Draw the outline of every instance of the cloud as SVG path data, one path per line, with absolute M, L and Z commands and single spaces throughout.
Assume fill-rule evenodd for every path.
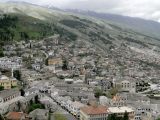
M 78 1 L 78 0 L 66 5 L 65 8 L 72 8 L 88 10 L 93 10 L 99 12 L 110 13 L 124 15 L 134 17 L 140 17 L 145 19 L 149 19 L 153 20 L 158 21 L 160 20 L 160 0 L 92 0 Z
M 12 1 L 10 2 L 14 1 L 19 2 L 17 1 L 22 2 L 26 2 L 40 5 L 52 5 L 58 7 L 62 7 L 62 6 L 71 2 L 75 0 L 0 0 L 0 2 L 5 2 Z
M 12 1 L 23 1 L 41 5 L 52 5 L 56 7 L 71 9 L 75 9 L 92 10 L 97 12 L 110 13 L 124 15 L 134 17 L 138 17 L 146 19 L 152 19 L 150 20 L 160 21 L 160 0 L 9 0 Z M 1 1 L 9 1 L 7 0 L 0 0 Z

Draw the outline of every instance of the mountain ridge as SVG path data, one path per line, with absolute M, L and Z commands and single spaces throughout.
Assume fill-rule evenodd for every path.
M 132 17 L 119 15 L 106 13 L 98 13 L 93 11 L 89 11 L 73 9 L 67 9 L 64 11 L 73 13 L 77 14 L 89 16 L 105 20 L 112 22 L 115 24 L 119 25 L 123 27 L 124 26 L 132 29 L 139 32 L 146 33 L 152 36 L 153 37 L 155 37 L 160 38 L 159 32 L 160 30 L 160 23 L 152 20 L 148 20 L 136 17 Z
M 61 34 L 61 36 L 65 36 L 67 35 L 67 38 L 65 37 L 65 39 L 75 37 L 75 33 L 78 38 L 83 39 L 90 42 L 95 42 L 95 44 L 100 44 L 96 41 L 101 41 L 103 45 L 103 43 L 110 44 L 114 43 L 115 44 L 120 44 L 124 42 L 128 42 L 126 43 L 132 45 L 148 46 L 148 48 L 150 48 L 155 45 L 160 47 L 159 42 L 160 40 L 149 36 L 147 36 L 128 28 L 124 26 L 119 26 L 113 23 L 114 22 L 109 22 L 102 19 L 98 19 L 93 17 L 82 15 L 74 14 L 70 12 L 65 12 L 57 10 L 48 9 L 48 8 L 26 3 L 18 3 L 20 4 L 14 3 L 3 3 L 5 4 L 0 4 L 0 11 L 4 11 L 4 13 L 13 14 L 15 15 L 18 14 L 35 18 L 34 20 L 38 22 L 43 26 L 44 23 L 45 25 L 44 27 L 52 26 L 46 30 L 55 30 L 55 32 Z M 31 24 L 35 25 L 33 24 L 37 23 L 31 20 Z M 24 28 L 23 24 L 21 24 L 20 27 Z M 26 25 L 30 24 L 26 21 Z M 39 19 L 38 21 L 35 19 Z

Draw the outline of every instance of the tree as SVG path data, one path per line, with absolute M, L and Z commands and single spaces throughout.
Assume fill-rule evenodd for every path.
M 0 57 L 4 57 L 4 54 L 2 49 L 0 49 Z
M 119 89 L 118 88 L 114 88 L 114 87 L 108 91 L 106 95 L 108 98 L 113 98 L 113 96 L 115 96 L 118 92 Z
M 40 103 L 39 100 L 39 98 L 37 94 L 35 97 L 35 101 L 36 105 L 38 103 Z
M 63 64 L 62 68 L 63 70 L 67 70 L 68 68 L 68 63 L 66 59 L 64 61 L 63 59 Z
M 30 105 L 32 105 L 33 104 L 33 100 L 31 99 L 30 101 Z
M 109 115 L 107 120 L 119 120 L 119 119 L 116 114 L 111 114 Z
M 28 41 L 29 37 L 29 35 L 25 32 L 20 32 L 21 39 L 26 40 L 24 41 Z
M 22 106 L 20 101 L 17 102 L 18 112 L 20 111 Z
M 5 15 L 0 15 L 0 38 L 2 42 L 2 43 L 7 42 L 8 42 L 12 41 L 15 35 L 14 30 L 15 27 L 16 29 L 16 25 L 18 21 L 18 18 L 17 17 L 4 14 Z M 2 53 L 1 51 L 1 55 L 4 55 Z
M 4 87 L 2 86 L 0 86 L 0 91 L 4 90 Z
M 3 116 L 0 114 L 0 120 L 5 120 Z
M 101 89 L 97 88 L 93 91 L 95 91 L 94 94 L 96 98 L 98 98 L 103 95 L 103 91 Z
M 45 65 L 48 66 L 48 57 L 45 61 Z
M 26 95 L 25 94 L 25 91 L 22 89 L 20 89 L 21 95 L 22 96 Z
M 128 114 L 126 110 L 124 114 L 123 120 L 129 120 Z
M 17 80 L 21 81 L 21 74 L 19 70 L 15 70 L 13 73 L 13 75 Z

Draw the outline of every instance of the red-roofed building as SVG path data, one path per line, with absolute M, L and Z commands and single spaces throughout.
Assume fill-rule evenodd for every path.
M 6 115 L 5 119 L 6 117 L 6 120 L 29 120 L 28 115 L 22 112 L 10 112 Z
M 89 106 L 81 108 L 80 113 L 80 120 L 107 120 L 108 116 L 108 111 L 107 107 L 103 106 Z

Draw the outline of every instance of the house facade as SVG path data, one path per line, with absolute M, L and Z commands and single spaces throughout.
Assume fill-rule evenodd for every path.
M 58 57 L 58 58 L 53 57 L 49 57 L 48 59 L 48 63 L 49 67 L 51 65 L 56 65 L 54 66 L 59 65 L 57 66 L 62 66 L 62 62 L 63 63 L 62 59 Z
M 14 86 L 17 86 L 17 79 L 15 78 L 10 78 L 6 76 L 2 75 L 0 78 L 0 86 L 3 86 L 5 90 L 6 89 L 11 89 L 13 85 Z
M 135 120 L 135 112 L 132 108 L 126 107 L 109 107 L 108 110 L 109 108 L 109 113 L 112 114 L 116 114 L 118 118 L 119 117 L 122 118 L 127 111 L 129 119 L 130 120 Z
M 0 92 L 0 114 L 4 114 L 4 113 L 8 112 L 8 111 L 11 106 L 15 106 L 12 104 L 15 104 L 19 101 L 23 99 L 23 97 L 21 95 L 19 90 L 13 89 L 15 90 L 4 90 Z
M 125 80 L 121 80 L 123 81 L 119 81 L 113 82 L 114 86 L 115 87 L 119 89 L 120 91 L 132 93 L 136 93 L 136 83 L 133 81 Z

